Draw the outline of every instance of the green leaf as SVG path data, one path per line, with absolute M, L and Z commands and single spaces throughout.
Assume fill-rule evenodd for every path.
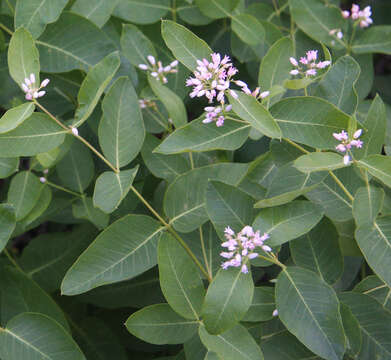
M 34 103 L 30 102 L 29 103 L 25 103 L 9 110 L 0 118 L 0 134 L 9 132 L 17 127 L 21 124 L 28 118 L 31 116 L 34 111 L 35 107 Z
M 259 43 L 264 42 L 265 35 L 265 31 L 261 23 L 254 17 L 250 15 L 246 14 L 240 14 L 232 17 L 232 26 L 231 24 L 232 29 L 239 37 L 242 41 L 246 43 L 251 45 L 255 45 Z
M 267 243 L 271 246 L 275 246 L 280 245 L 286 242 L 299 237 L 307 233 L 320 221 L 323 216 L 323 212 L 320 206 L 307 201 L 296 200 L 287 204 L 270 208 L 262 209 L 259 213 L 253 224 L 254 230 L 259 230 L 263 233 L 266 232 L 271 236 Z
M 35 75 L 37 85 L 39 83 L 40 63 L 38 50 L 36 48 L 34 40 L 29 32 L 23 28 L 19 28 L 14 33 L 11 38 L 8 49 L 8 65 L 10 74 L 13 79 L 20 87 L 26 77 L 28 79 L 31 73 Z
M 148 82 L 152 90 L 160 101 L 161 101 L 167 110 L 170 118 L 176 128 L 178 128 L 187 124 L 187 114 L 186 109 L 183 102 L 180 97 L 167 87 L 161 84 L 160 80 L 154 78 L 150 75 L 148 75 Z
M 27 2 L 23 0 L 17 0 L 15 10 L 15 28 L 23 27 L 30 32 L 35 39 L 41 35 L 47 24 L 55 22 L 59 17 L 67 3 L 67 0 L 31 0 Z
M 180 344 L 190 339 L 198 329 L 198 321 L 185 319 L 172 310 L 168 304 L 156 304 L 142 309 L 136 312 L 129 317 L 125 324 L 129 332 L 135 336 L 147 342 L 158 345 L 167 344 Z
M 171 308 L 180 315 L 187 319 L 195 320 L 199 320 L 201 309 L 205 294 L 205 290 L 197 267 L 193 261 L 184 249 L 180 243 L 169 234 L 165 233 L 159 240 L 158 251 L 158 259 L 160 283 L 161 288 L 164 295 Z
M 391 345 L 389 340 L 391 337 L 391 315 L 375 300 L 366 295 L 350 292 L 346 292 L 339 295 L 341 302 L 347 305 L 357 320 L 361 329 L 362 341 L 361 349 L 357 357 L 359 359 L 373 358 L 386 359 L 391 357 Z
M 250 125 L 227 119 L 224 122 L 224 126 L 218 127 L 213 124 L 208 125 L 202 123 L 202 118 L 195 120 L 178 129 L 167 137 L 154 151 L 163 154 L 174 154 L 192 151 L 205 151 L 221 149 L 222 150 L 237 150 L 247 140 L 250 128 Z
M 31 211 L 20 223 L 21 225 L 26 227 L 27 226 L 31 224 L 36 220 L 46 211 L 50 204 L 52 199 L 52 193 L 51 189 L 47 186 L 43 186 L 42 191 L 41 191 L 37 202 Z
M 229 98 L 231 103 L 233 107 L 234 112 L 240 117 L 246 121 L 249 122 L 252 127 L 260 132 L 265 135 L 272 138 L 281 138 L 281 130 L 276 122 L 270 114 L 255 98 L 244 93 L 236 91 L 237 98 L 236 99 L 230 95 Z
M 309 78 L 303 78 L 301 79 L 294 79 L 286 80 L 283 82 L 283 86 L 288 89 L 293 90 L 298 90 L 306 88 L 316 80 Z
M 185 27 L 169 20 L 162 20 L 162 36 L 167 46 L 171 51 L 176 59 L 177 59 L 193 72 L 198 65 L 196 61 L 204 58 L 208 59 L 213 52 L 206 42 L 198 37 Z
M 148 37 L 143 34 L 137 27 L 131 24 L 124 24 L 122 29 L 121 40 L 121 48 L 124 55 L 131 63 L 132 65 L 137 66 L 141 64 L 148 64 L 147 56 L 151 55 L 157 57 L 155 49 L 151 41 Z
M 300 156 L 294 162 L 294 166 L 299 170 L 304 173 L 308 173 L 320 171 L 328 171 L 338 169 L 346 166 L 343 162 L 343 158 L 340 154 L 329 152 L 315 152 Z
M 274 43 L 263 58 L 259 69 L 258 82 L 262 89 L 263 90 L 270 90 L 275 85 L 283 85 L 284 81 L 290 78 L 289 70 L 293 69 L 289 59 L 293 54 L 293 45 L 291 40 L 287 38 L 282 38 Z M 276 98 L 282 98 L 282 95 Z
M 360 248 L 365 258 L 369 265 L 380 278 L 389 286 L 391 286 L 391 274 L 389 270 L 391 263 L 391 216 L 387 215 L 379 218 L 373 223 L 366 223 L 359 226 L 355 233 L 355 237 Z
M 259 201 L 255 205 L 256 208 L 265 207 L 270 207 L 285 204 L 316 187 L 327 175 L 323 173 L 304 174 L 296 169 L 291 162 L 280 167 L 275 173 L 273 180 L 268 188 L 265 198 Z
M 98 229 L 103 230 L 108 225 L 109 221 L 109 215 L 105 213 L 98 208 L 94 207 L 93 200 L 89 197 L 84 196 L 79 200 L 78 200 L 72 204 L 72 213 L 75 218 L 88 220 L 95 225 Z
M 15 157 L 16 158 L 0 158 L 0 179 L 2 179 L 6 178 L 10 176 L 18 170 L 19 166 L 19 158 Z
M 158 21 L 164 17 L 171 9 L 170 4 L 170 0 L 120 0 L 117 6 L 114 10 L 113 15 L 120 18 L 133 23 L 140 24 L 149 24 L 154 23 Z
M 359 64 L 350 56 L 344 56 L 339 58 L 335 64 L 330 68 L 318 85 L 315 92 L 315 95 L 329 101 L 341 110 L 350 115 L 354 113 L 357 107 L 358 101 L 355 85 L 361 72 Z
M 56 360 L 63 360 L 65 355 L 68 359 L 79 360 L 86 360 L 78 346 L 64 328 L 51 318 L 41 314 L 27 312 L 19 315 L 8 322 L 7 327 L 0 330 L 0 356 L 5 359 L 14 360 L 24 359 L 29 360 L 47 359 Z
M 26 246 L 19 260 L 19 264 L 25 272 L 27 276 L 34 280 L 46 291 L 51 292 L 60 289 L 61 282 L 66 272 L 80 254 L 90 243 L 96 235 L 96 230 L 91 226 L 83 226 L 76 227 L 72 232 L 43 234 L 37 237 Z
M 142 273 L 156 265 L 157 261 L 157 257 L 156 250 L 157 242 L 163 229 L 156 221 L 147 216 L 141 215 L 127 215 L 109 226 L 102 232 L 98 236 L 85 252 L 82 253 L 78 259 L 68 271 L 64 278 L 61 289 L 63 294 L 68 295 L 76 295 L 102 285 L 130 279 Z M 110 258 L 106 255 L 110 252 Z
M 78 95 L 78 107 L 75 114 L 75 118 L 72 126 L 77 127 L 81 125 L 89 118 L 98 102 L 105 89 L 119 68 L 120 62 L 119 52 L 113 52 L 107 56 L 97 64 L 91 68 L 81 85 Z
M 297 337 L 303 344 L 316 354 L 327 360 L 341 360 L 345 350 L 345 337 L 343 329 L 342 320 L 339 311 L 339 303 L 334 290 L 311 271 L 295 267 L 288 267 L 283 270 L 278 277 L 276 288 L 276 301 L 280 319 L 291 333 Z
M 217 360 L 221 359 L 217 356 L 217 354 L 209 351 L 202 343 L 198 333 L 185 343 L 184 344 L 184 351 L 186 356 L 186 360 Z
M 264 358 L 260 348 L 254 339 L 246 329 L 241 325 L 239 324 L 231 329 L 219 335 L 212 335 L 208 333 L 205 327 L 201 325 L 199 328 L 199 333 L 201 340 L 208 349 L 216 353 L 221 359 L 228 360 L 263 360 Z
M 209 286 L 202 309 L 203 323 L 210 334 L 220 334 L 233 327 L 244 317 L 251 305 L 254 291 L 254 284 L 251 275 L 243 273 L 240 268 L 232 268 L 225 270 L 221 268 Z
M 379 26 L 372 26 L 364 31 L 360 32 L 356 37 L 352 45 L 352 49 L 355 54 L 376 53 L 391 54 L 391 43 L 390 39 L 391 31 L 391 26 L 387 25 L 381 25 Z
M 325 6 L 325 3 L 321 0 L 292 0 L 290 3 L 290 8 L 293 19 L 297 24 L 299 28 L 305 32 L 310 37 L 317 41 L 329 46 L 340 49 L 346 46 L 343 40 L 330 35 L 330 31 L 336 29 L 344 29 L 344 20 L 341 14 L 341 10 L 335 6 L 329 5 Z
M 238 4 L 240 0 L 195 0 L 196 5 L 198 6 L 202 13 L 209 17 L 214 19 L 218 19 L 227 17 L 231 17 L 231 13 Z
M 311 270 L 318 274 L 318 276 L 328 283 L 331 284 L 335 283 L 340 277 L 343 271 L 343 259 L 338 240 L 339 235 L 333 223 L 327 218 L 323 218 L 310 232 L 297 239 L 290 242 L 290 247 L 292 258 L 297 266 Z
M 356 285 L 352 291 L 365 294 L 370 296 L 377 300 L 382 306 L 391 311 L 391 288 L 389 287 L 375 275 L 370 275 L 365 278 L 359 283 Z
M 8 197 L 7 201 L 14 207 L 16 220 L 20 220 L 26 217 L 34 207 L 38 200 L 43 187 L 38 178 L 32 173 L 27 171 L 20 172 L 12 178 L 8 192 Z
M 37 154 L 46 152 L 59 146 L 64 141 L 66 130 L 62 129 L 59 125 L 53 122 L 46 114 L 38 113 L 33 113 L 29 119 L 15 129 L 5 134 L 0 134 L 0 150 L 1 156 L 7 157 L 26 156 L 33 156 Z
M 252 223 L 254 218 L 254 199 L 234 186 L 227 185 L 221 182 L 214 181 L 210 181 L 206 193 L 206 210 L 217 232 L 221 239 L 224 239 L 224 230 L 228 225 L 236 232 L 242 231 L 243 227 Z
M 13 206 L 12 206 L 8 204 L 0 204 L 0 253 L 5 247 L 15 228 L 16 224 L 16 222 L 14 210 Z
M 356 159 L 360 159 L 369 155 L 382 153 L 383 145 L 385 144 L 387 131 L 386 129 L 387 125 L 386 110 L 385 106 L 382 100 L 378 94 L 372 102 L 367 115 L 363 124 L 365 129 L 360 137 L 364 144 L 361 149 L 356 149 L 354 153 Z
M 371 186 L 365 187 L 360 187 L 357 191 L 354 197 L 353 206 L 353 215 L 358 226 L 368 223 L 372 224 L 376 219 L 383 206 L 384 198 L 385 194 L 383 189 L 377 187 Z
M 169 183 L 173 181 L 177 176 L 186 172 L 190 170 L 190 165 L 184 155 L 163 155 L 155 152 L 154 149 L 160 147 L 160 143 L 159 139 L 154 136 L 150 134 L 146 134 L 146 136 L 141 153 L 143 159 L 145 164 L 152 174 L 157 177 L 166 179 Z M 189 125 L 194 123 L 194 121 L 189 124 Z M 178 131 L 174 132 L 177 133 Z
M 103 112 L 103 116 L 99 125 L 99 142 L 107 159 L 118 169 L 130 163 L 137 155 L 141 149 L 145 136 L 145 131 L 141 113 L 139 106 L 137 95 L 131 82 L 128 77 L 121 77 L 114 83 L 105 97 L 102 104 Z
M 274 287 L 261 286 L 261 287 L 254 287 L 254 293 L 251 305 L 244 317 L 243 316 L 242 321 L 252 322 L 265 321 L 269 320 L 273 318 L 272 314 L 276 307 L 275 303 L 274 292 Z
M 297 142 L 317 148 L 322 149 L 335 149 L 336 141 L 332 135 L 335 132 L 340 132 L 349 128 L 350 117 L 325 100 L 313 97 L 291 97 L 280 101 L 273 106 L 270 111 L 272 115 L 282 130 L 282 136 Z
M 77 0 L 72 6 L 71 10 L 75 13 L 80 15 L 84 17 L 92 22 L 100 28 L 108 21 L 118 2 L 118 0 L 107 1 L 97 0 L 91 0 L 87 2 L 81 0 Z
M 180 232 L 190 232 L 196 229 L 209 219 L 205 207 L 205 196 L 208 184 L 208 179 L 224 181 L 231 185 L 237 185 L 244 176 L 248 165 L 240 164 L 220 163 L 195 169 L 177 177 L 174 181 L 167 189 L 164 200 L 164 211 L 170 219 L 170 223 Z M 227 172 L 231 175 L 227 179 Z M 189 188 L 193 189 L 189 193 Z
M 94 163 L 89 149 L 79 141 L 74 140 L 68 152 L 57 165 L 56 168 L 57 173 L 63 185 L 72 190 L 82 193 L 90 184 L 94 176 Z
M 387 156 L 381 155 L 370 155 L 358 161 L 358 165 L 368 171 L 372 175 L 384 183 L 386 186 L 391 187 L 391 158 Z
M 41 70 L 48 72 L 65 72 L 76 69 L 87 71 L 106 56 L 116 50 L 114 44 L 108 36 L 92 23 L 86 19 L 78 15 L 68 12 L 64 12 L 56 23 L 48 25 L 45 31 L 36 43 L 40 54 Z
M 138 166 L 132 169 L 122 171 L 119 173 L 109 172 L 105 172 L 100 175 L 96 181 L 93 198 L 94 206 L 109 214 L 117 209 L 119 205 L 128 193 L 138 170 Z
M 360 351 L 362 344 L 362 338 L 360 326 L 357 319 L 354 316 L 352 312 L 348 306 L 342 303 L 341 304 L 340 311 L 344 328 L 345 333 L 347 342 L 346 346 L 350 355 L 357 355 Z
M 0 269 L 1 276 L 0 281 L 1 288 L 0 292 L 2 303 L 0 321 L 3 327 L 11 318 L 25 312 L 35 312 L 49 316 L 58 322 L 65 329 L 69 332 L 69 327 L 64 314 L 61 309 L 53 299 L 32 280 L 19 270 L 9 266 L 2 266 Z

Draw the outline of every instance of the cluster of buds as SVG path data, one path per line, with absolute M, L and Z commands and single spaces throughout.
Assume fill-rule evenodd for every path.
M 364 28 L 369 26 L 374 22 L 371 18 L 372 13 L 371 11 L 371 7 L 369 6 L 365 7 L 364 10 L 360 10 L 360 9 L 359 5 L 355 4 L 353 4 L 350 12 L 346 10 L 342 12 L 342 16 L 346 19 L 350 18 L 357 22 L 361 28 Z
M 139 107 L 142 109 L 144 109 L 148 107 L 155 107 L 156 105 L 156 103 L 154 101 L 146 99 L 139 99 Z
M 332 63 L 329 61 L 324 61 L 316 62 L 318 57 L 318 50 L 310 50 L 306 52 L 306 57 L 301 57 L 299 61 L 292 57 L 290 57 L 290 63 L 296 68 L 290 71 L 290 75 L 298 75 L 300 74 L 307 77 L 310 76 L 314 76 L 318 73 L 316 69 L 324 69 Z
M 343 38 L 343 34 L 341 30 L 342 29 L 333 29 L 329 31 L 329 35 L 334 36 L 335 36 L 339 39 L 342 39 Z
M 23 90 L 26 94 L 25 96 L 26 100 L 31 100 L 36 99 L 45 95 L 47 91 L 41 90 L 41 89 L 45 87 L 49 84 L 50 80 L 48 79 L 43 80 L 39 87 L 36 87 L 35 83 L 36 83 L 35 75 L 32 72 L 29 77 L 24 79 L 24 83 L 20 84 Z
M 230 57 L 226 55 L 223 57 L 218 53 L 211 54 L 211 62 L 206 59 L 197 60 L 198 65 L 194 73 L 194 77 L 191 77 L 186 80 L 186 86 L 193 87 L 192 91 L 189 96 L 192 98 L 206 96 L 210 105 L 216 100 L 221 106 L 210 106 L 206 107 L 207 117 L 203 122 L 208 123 L 215 121 L 217 126 L 222 126 L 224 123 L 224 111 L 229 112 L 232 107 L 225 107 L 226 99 L 226 94 L 229 93 L 232 97 L 237 98 L 237 94 L 230 88 L 232 83 L 236 84 L 245 93 L 253 96 L 257 99 L 262 99 L 270 94 L 267 92 L 260 92 L 260 88 L 256 88 L 252 93 L 245 82 L 238 80 L 233 80 L 233 78 L 238 72 L 231 62 Z
M 271 252 L 272 250 L 268 245 L 264 245 L 264 241 L 270 237 L 266 232 L 261 236 L 259 231 L 254 232 L 253 228 L 250 226 L 245 226 L 236 236 L 234 231 L 228 226 L 225 230 L 226 241 L 222 243 L 222 247 L 227 248 L 228 251 L 219 254 L 224 258 L 229 259 L 222 264 L 222 268 L 226 269 L 230 267 L 241 267 L 241 272 L 248 273 L 247 262 L 251 259 L 257 258 L 259 254 L 255 251 L 257 247 L 261 249 L 265 252 Z
M 361 148 L 363 144 L 362 140 L 358 140 L 362 133 L 362 129 L 358 129 L 360 130 L 355 131 L 353 135 L 353 139 L 349 139 L 348 133 L 343 130 L 339 133 L 333 133 L 334 138 L 342 143 L 336 146 L 336 150 L 342 153 L 345 153 L 343 160 L 343 161 L 345 165 L 349 165 L 351 159 L 348 153 L 352 147 Z
M 148 55 L 147 57 L 149 64 L 139 64 L 138 67 L 142 70 L 146 71 L 150 71 L 151 76 L 164 83 L 168 82 L 166 75 L 170 73 L 177 73 L 178 71 L 176 68 L 178 64 L 178 60 L 175 60 L 168 65 L 164 67 L 161 61 L 156 61 L 156 60 L 153 55 Z

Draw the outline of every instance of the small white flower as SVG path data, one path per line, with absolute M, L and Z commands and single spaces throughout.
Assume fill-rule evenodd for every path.
M 79 132 L 78 134 L 78 129 L 74 127 L 72 127 L 71 130 L 73 134 L 73 135 L 78 136 Z

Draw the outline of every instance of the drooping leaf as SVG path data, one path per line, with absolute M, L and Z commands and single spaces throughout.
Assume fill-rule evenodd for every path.
M 1 156 L 7 157 L 26 156 L 30 156 L 49 151 L 59 146 L 64 141 L 66 130 L 62 129 L 59 125 L 53 122 L 46 114 L 38 113 L 33 113 L 28 120 L 15 129 L 4 134 L 0 134 L 0 150 Z
M 125 324 L 129 332 L 141 339 L 147 342 L 158 345 L 167 344 L 180 344 L 191 338 L 197 330 L 198 326 L 198 321 L 185 319 L 172 310 L 168 304 L 157 304 L 142 309 L 136 312 L 129 317 Z
M 102 60 L 90 69 L 82 83 L 78 95 L 78 107 L 75 114 L 75 118 L 73 122 L 73 127 L 78 127 L 84 123 L 89 118 L 98 102 L 100 97 L 118 69 L 120 64 L 119 52 L 114 52 L 106 56 L 103 60 Z
M 372 175 L 382 181 L 386 186 L 391 187 L 391 158 L 387 156 L 381 155 L 370 155 L 358 161 L 358 165 L 368 171 Z
M 391 357 L 391 346 L 389 340 L 391 337 L 391 314 L 386 310 L 375 300 L 366 295 L 350 292 L 346 292 L 339 295 L 342 303 L 347 305 L 357 320 L 361 329 L 362 339 L 362 344 L 357 359 L 363 359 L 377 357 L 380 359 L 384 358 L 385 359 Z
M 272 314 L 276 307 L 275 302 L 274 292 L 274 288 L 265 286 L 254 287 L 254 293 L 251 305 L 247 312 L 243 318 L 242 321 L 252 322 L 265 321 L 269 320 L 273 318 Z
M 63 294 L 70 295 L 76 295 L 105 284 L 118 282 L 132 278 L 144 272 L 157 264 L 157 257 L 156 250 L 157 242 L 163 229 L 157 222 L 149 217 L 142 215 L 127 215 L 109 226 L 99 235 L 89 247 L 78 259 L 68 271 L 64 278 L 61 288 Z
M 213 124 L 203 124 L 201 119 L 191 121 L 191 122 L 177 130 L 169 136 L 153 151 L 164 154 L 174 154 L 191 151 L 206 151 L 219 149 L 226 150 L 236 150 L 242 145 L 248 137 L 250 125 L 241 123 L 227 119 L 224 122 L 224 126 L 220 127 L 217 127 Z
M 292 257 L 296 265 L 313 271 L 318 274 L 320 278 L 330 284 L 335 283 L 342 274 L 343 270 L 343 259 L 340 247 L 338 241 L 338 234 L 336 229 L 332 222 L 327 218 L 323 218 L 310 232 L 297 239 L 290 242 L 290 248 Z
M 178 128 L 187 124 L 187 114 L 186 109 L 183 102 L 180 97 L 167 87 L 161 84 L 160 80 L 156 79 L 149 75 L 148 78 L 148 82 L 152 90 L 160 101 L 161 101 L 167 110 L 171 120 L 176 128 Z
M 14 210 L 13 206 L 8 204 L 0 204 L 0 253 L 4 248 L 7 244 L 8 241 L 15 228 L 16 224 L 16 222 Z
M 184 232 L 190 232 L 196 229 L 209 219 L 205 208 L 205 196 L 208 183 L 208 179 L 224 181 L 228 184 L 234 185 L 238 184 L 245 174 L 247 169 L 247 165 L 241 164 L 236 164 L 220 163 L 195 169 L 177 177 L 174 181 L 167 189 L 164 200 L 164 211 L 170 219 L 170 223 L 179 231 Z M 227 179 L 227 171 L 229 171 L 230 175 Z M 189 188 L 193 189 L 189 193 Z
M 69 327 L 64 314 L 61 309 L 51 297 L 44 291 L 32 280 L 19 270 L 6 266 L 2 266 L 0 269 L 1 277 L 0 282 L 1 288 L 0 292 L 2 301 L 2 307 L 0 313 L 0 321 L 3 326 L 11 319 L 15 316 L 25 312 L 34 312 L 47 315 L 55 320 L 69 332 Z
M 51 189 L 47 186 L 43 186 L 42 191 L 40 192 L 38 200 L 33 208 L 26 217 L 22 219 L 20 223 L 21 225 L 26 227 L 28 226 L 36 220 L 46 211 L 50 204 L 52 199 L 52 193 Z
M 25 312 L 15 317 L 7 323 L 7 327 L 0 331 L 0 356 L 5 359 L 14 360 L 26 359 L 36 360 L 41 359 L 62 360 L 66 359 L 64 353 L 68 359 L 81 360 L 85 360 L 84 356 L 76 343 L 63 327 L 54 320 L 45 315 L 35 313 Z
M 303 144 L 322 149 L 335 149 L 336 141 L 332 135 L 335 132 L 340 132 L 349 128 L 349 123 L 350 117 L 325 100 L 313 97 L 293 97 L 284 99 L 274 105 L 270 110 L 272 115 L 280 127 L 282 132 L 282 136 Z M 330 136 L 325 135 L 330 133 Z
M 156 52 L 154 47 L 152 43 L 147 36 L 146 36 L 135 26 L 131 24 L 124 24 L 123 27 L 121 37 L 121 48 L 124 55 L 131 63 L 132 65 L 137 66 L 141 64 L 148 64 L 147 56 L 151 55 L 156 58 Z
M 358 226 L 368 223 L 373 223 L 378 215 L 382 208 L 385 195 L 383 189 L 377 187 L 371 186 L 365 187 L 360 187 L 357 191 L 354 197 L 353 206 L 353 215 Z
M 23 28 L 18 28 L 11 38 L 8 49 L 8 63 L 10 75 L 19 86 L 23 83 L 25 78 L 29 78 L 30 74 L 34 74 L 36 79 L 36 83 L 39 84 L 40 62 L 39 53 L 35 45 L 34 40 L 29 32 Z
M 232 17 L 232 31 L 236 33 L 242 41 L 246 43 L 251 45 L 255 45 L 264 41 L 265 35 L 265 31 L 261 23 L 254 17 L 248 14 L 240 14 Z
M 235 92 L 237 99 L 229 95 L 230 103 L 232 104 L 234 112 L 240 117 L 246 121 L 249 122 L 252 127 L 260 132 L 265 135 L 272 138 L 281 138 L 281 131 L 279 126 L 267 110 L 253 97 L 246 94 L 242 92 Z
M 355 39 L 353 43 L 352 48 L 353 52 L 357 54 L 376 53 L 391 54 L 391 44 L 389 40 L 389 37 L 391 33 L 391 26 L 385 25 L 381 25 L 379 26 L 373 26 L 368 29 L 360 33 Z
M 118 4 L 114 10 L 113 15 L 132 23 L 141 24 L 151 24 L 156 22 L 163 18 L 171 8 L 170 5 L 170 0 L 142 0 L 144 1 L 136 0 L 119 0 Z
M 99 230 L 103 230 L 108 225 L 109 221 L 109 215 L 105 213 L 100 209 L 95 207 L 92 198 L 84 196 L 82 198 L 76 201 L 72 205 L 72 213 L 75 218 L 82 219 L 89 221 L 96 226 Z
M 27 119 L 31 116 L 35 108 L 35 104 L 31 103 L 25 103 L 9 110 L 0 118 L 0 134 L 8 132 L 16 128 L 20 125 Z
M 87 2 L 81 0 L 77 0 L 73 5 L 71 9 L 74 13 L 81 15 L 95 24 L 100 28 L 108 21 L 118 2 L 118 0 L 107 1 L 97 0 L 91 0 Z
M 314 95 L 326 99 L 341 110 L 348 114 L 352 114 L 355 112 L 358 102 L 357 94 L 355 89 L 355 85 L 360 74 L 360 66 L 351 56 L 345 56 L 338 59 L 336 63 L 332 66 L 319 83 Z
M 118 169 L 130 163 L 137 155 L 141 149 L 145 135 L 144 125 L 139 107 L 137 95 L 131 81 L 126 77 L 121 77 L 114 83 L 105 97 L 102 104 L 103 112 L 103 116 L 99 125 L 99 142 L 107 159 Z
M 263 360 L 264 358 L 261 349 L 249 332 L 242 325 L 238 324 L 235 327 L 219 335 L 212 335 L 207 331 L 205 327 L 201 325 L 199 328 L 199 334 L 202 342 L 209 350 L 215 352 L 221 358 L 225 360 Z
M 116 209 L 128 193 L 138 170 L 138 167 L 135 168 L 121 171 L 120 173 L 109 172 L 105 172 L 100 175 L 96 181 L 93 198 L 94 206 L 97 207 L 106 213 L 111 213 Z
M 48 72 L 64 72 L 76 69 L 79 69 L 87 71 L 101 60 L 107 55 L 115 51 L 115 45 L 105 33 L 88 20 L 76 14 L 64 12 L 56 23 L 48 25 L 45 31 L 36 42 L 40 54 L 41 70 Z
M 171 51 L 176 59 L 177 59 L 193 72 L 198 65 L 196 61 L 205 58 L 209 59 L 213 51 L 209 47 L 206 42 L 199 38 L 189 30 L 183 26 L 168 20 L 162 20 L 162 36 L 167 46 Z
M 19 158 L 15 157 L 10 157 L 12 158 L 0 158 L 0 179 L 6 178 L 13 174 L 15 172 L 16 172 L 19 166 Z
M 304 173 L 308 173 L 320 171 L 328 171 L 338 169 L 346 166 L 343 161 L 343 157 L 337 153 L 327 152 L 314 152 L 307 154 L 303 155 L 294 161 L 294 166 L 299 170 Z
M 239 0 L 196 0 L 195 3 L 205 15 L 214 19 L 229 17 L 231 13 L 238 4 Z
M 20 172 L 12 178 L 8 192 L 8 203 L 12 205 L 15 211 L 15 216 L 16 220 L 20 220 L 26 217 L 36 204 L 38 200 L 43 187 L 39 180 L 31 171 L 27 171 Z
M 220 334 L 234 327 L 245 315 L 250 307 L 254 291 L 254 284 L 250 274 L 243 273 L 240 268 L 221 269 L 213 280 L 208 289 L 202 309 L 203 323 L 209 333 L 215 335 Z
M 35 39 L 41 35 L 47 24 L 55 22 L 59 17 L 67 3 L 67 0 L 32 0 L 27 2 L 22 0 L 17 0 L 15 10 L 15 28 L 23 27 L 30 32 Z
M 343 330 L 342 320 L 339 311 L 339 302 L 334 290 L 311 271 L 296 267 L 288 267 L 281 272 L 277 280 L 276 291 L 276 301 L 280 319 L 291 333 L 297 337 L 303 344 L 316 354 L 327 360 L 341 360 L 345 350 L 345 338 Z
M 296 200 L 287 204 L 270 208 L 262 209 L 258 214 L 253 224 L 254 230 L 258 230 L 262 233 L 266 232 L 270 235 L 270 239 L 268 239 L 268 244 L 272 246 L 280 245 L 286 242 L 299 237 L 307 233 L 320 221 L 323 216 L 323 212 L 320 206 L 307 201 L 300 200 Z
M 166 233 L 160 238 L 158 248 L 158 258 L 160 285 L 164 295 L 171 308 L 180 315 L 188 319 L 199 320 L 201 309 L 205 294 L 205 290 L 197 267 L 181 245 L 170 234 Z

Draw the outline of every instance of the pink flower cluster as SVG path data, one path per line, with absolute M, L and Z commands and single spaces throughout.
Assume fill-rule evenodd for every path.
M 247 262 L 251 259 L 258 257 L 258 253 L 254 251 L 259 246 L 264 252 L 271 252 L 272 250 L 268 245 L 264 245 L 264 241 L 270 237 L 266 232 L 261 237 L 259 231 L 254 232 L 253 228 L 250 226 L 245 226 L 236 236 L 234 231 L 228 226 L 225 230 L 226 241 L 222 243 L 222 247 L 227 248 L 228 251 L 219 254 L 224 258 L 229 259 L 222 264 L 222 268 L 226 269 L 230 267 L 241 267 L 241 271 L 244 273 L 248 273 Z
M 29 77 L 24 79 L 24 83 L 20 84 L 23 90 L 26 94 L 25 96 L 26 100 L 31 100 L 36 99 L 45 95 L 47 91 L 40 90 L 45 87 L 49 84 L 50 80 L 48 79 L 43 80 L 40 86 L 38 87 L 37 88 L 35 84 L 36 82 L 35 76 L 32 72 Z
M 178 60 L 175 60 L 168 65 L 164 67 L 161 61 L 156 61 L 156 60 L 153 55 L 148 55 L 147 57 L 149 64 L 139 64 L 138 67 L 142 70 L 146 71 L 150 71 L 152 77 L 156 78 L 158 80 L 162 81 L 163 83 L 167 83 L 168 81 L 166 77 L 166 74 L 173 73 L 177 73 L 177 69 L 174 68 L 178 65 Z
M 362 140 L 358 140 L 362 133 L 362 129 L 359 129 L 353 133 L 353 139 L 349 139 L 348 133 L 343 130 L 339 133 L 333 133 L 334 138 L 342 143 L 336 146 L 336 150 L 343 153 L 346 153 L 344 157 L 343 161 L 345 165 L 349 165 L 351 159 L 348 153 L 352 147 L 361 148 L 363 144 Z
M 249 95 L 253 96 L 257 99 L 262 99 L 270 94 L 267 92 L 260 92 L 260 87 L 251 92 L 246 83 L 239 80 L 233 80 L 233 78 L 239 71 L 232 65 L 230 58 L 226 54 L 223 58 L 219 53 L 212 53 L 210 62 L 207 59 L 197 60 L 198 65 L 194 73 L 194 77 L 191 77 L 186 80 L 186 86 L 192 86 L 193 88 L 189 96 L 192 98 L 206 96 L 210 105 L 215 101 L 219 102 L 220 106 L 209 106 L 205 108 L 207 115 L 203 122 L 204 123 L 216 122 L 216 126 L 221 126 L 224 124 L 225 114 L 230 111 L 232 107 L 230 105 L 226 106 L 226 94 L 229 93 L 232 97 L 237 98 L 237 94 L 229 87 L 233 83 L 240 87 L 242 91 Z
M 300 74 L 307 77 L 310 76 L 314 76 L 318 73 L 316 69 L 324 69 L 332 63 L 329 61 L 324 61 L 316 62 L 318 57 L 318 50 L 310 50 L 306 52 L 306 57 L 301 57 L 298 62 L 294 57 L 290 57 L 290 63 L 296 68 L 290 71 L 290 75 L 298 75 Z
M 355 4 L 353 4 L 350 12 L 346 10 L 342 12 L 342 16 L 346 19 L 350 18 L 358 22 L 361 28 L 364 28 L 369 26 L 374 22 L 371 18 L 372 13 L 371 11 L 371 7 L 369 6 L 366 7 L 362 10 L 361 11 L 359 5 Z

